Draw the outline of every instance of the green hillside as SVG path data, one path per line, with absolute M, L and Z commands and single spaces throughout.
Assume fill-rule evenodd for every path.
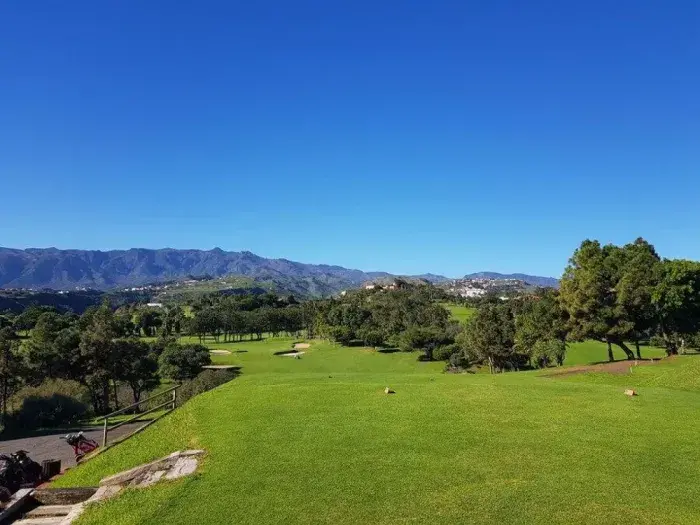
M 587 374 L 543 378 L 543 371 L 494 375 L 444 374 L 440 363 L 418 363 L 415 354 L 378 352 L 314 342 L 300 360 L 273 354 L 291 347 L 292 339 L 217 345 L 232 352 L 214 360 L 239 365 L 243 374 L 232 382 L 200 396 L 139 435 L 63 476 L 55 485 L 94 485 L 102 477 L 183 448 L 204 447 L 209 453 L 200 473 L 190 478 L 124 494 L 114 500 L 88 510 L 80 524 L 303 523 L 535 523 L 594 523 L 601 524 L 700 523 L 696 494 L 700 473 L 700 457 L 697 453 L 700 357 L 690 356 L 635 369 L 633 375 Z M 630 399 L 621 392 L 630 386 L 638 389 L 640 396 Z M 384 395 L 385 385 L 395 389 L 396 395 Z

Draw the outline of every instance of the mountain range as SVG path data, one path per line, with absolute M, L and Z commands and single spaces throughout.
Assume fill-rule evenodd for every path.
M 393 276 L 386 272 L 368 272 L 331 265 L 306 264 L 283 259 L 268 259 L 249 252 L 229 252 L 216 248 L 212 250 L 150 249 L 135 249 L 106 251 L 47 248 L 12 249 L 0 247 L 0 288 L 38 288 L 69 289 L 85 287 L 103 290 L 206 275 L 214 277 L 237 275 L 249 277 L 257 281 L 271 282 L 284 289 L 303 289 L 310 295 L 323 295 L 358 286 L 364 282 Z M 516 274 L 512 276 L 485 272 L 465 277 L 518 278 L 534 285 L 556 285 L 556 279 Z M 445 276 L 430 274 L 415 276 L 436 283 L 448 280 Z

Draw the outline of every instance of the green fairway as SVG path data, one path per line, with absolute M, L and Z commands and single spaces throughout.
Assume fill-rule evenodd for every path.
M 608 361 L 607 344 L 597 341 L 589 340 L 584 342 L 568 343 L 566 357 L 564 363 L 566 365 L 582 365 Z M 657 347 L 641 346 L 641 354 L 643 359 L 656 358 L 661 358 L 667 355 L 665 350 Z M 626 358 L 624 353 L 619 347 L 613 346 L 613 353 L 615 360 L 622 360 Z M 630 343 L 630 348 L 634 351 L 633 347 Z
M 233 352 L 214 360 L 241 366 L 242 376 L 196 398 L 137 436 L 61 477 L 55 486 L 94 485 L 102 477 L 184 448 L 204 448 L 209 452 L 200 473 L 192 477 L 126 493 L 85 513 L 80 524 L 303 523 L 490 523 L 589 523 L 606 524 L 699 523 L 700 511 L 695 503 L 700 470 L 697 440 L 700 430 L 700 356 L 688 356 L 636 369 L 631 375 L 583 374 L 551 379 L 538 371 L 495 375 L 444 374 L 442 363 L 418 363 L 416 354 L 378 352 L 314 342 L 300 360 L 273 354 L 291 348 L 292 339 L 216 345 Z M 640 396 L 630 399 L 621 392 L 628 387 L 638 388 Z M 385 385 L 395 389 L 396 395 L 384 395 Z
M 461 305 L 451 304 L 442 304 L 451 314 L 452 318 L 453 318 L 463 323 L 472 317 L 476 310 L 475 308 L 470 307 Z

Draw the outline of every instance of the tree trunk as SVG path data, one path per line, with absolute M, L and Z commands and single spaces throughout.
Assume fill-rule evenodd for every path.
M 612 350 L 612 344 L 610 340 L 607 340 L 608 357 L 610 362 L 613 362 L 614 360 L 614 356 Z
M 118 398 L 117 385 L 117 381 L 113 379 L 113 387 L 114 405 L 116 410 L 120 409 L 119 408 Z
M 636 354 L 638 359 L 640 360 L 642 359 L 641 355 L 640 348 L 639 340 L 635 340 Z
M 626 342 L 619 340 L 615 340 L 614 344 L 619 347 L 625 352 L 627 359 L 631 360 L 635 358 L 634 354 L 625 343 Z
M 490 355 L 488 359 L 490 372 L 492 375 L 494 372 L 493 359 Z

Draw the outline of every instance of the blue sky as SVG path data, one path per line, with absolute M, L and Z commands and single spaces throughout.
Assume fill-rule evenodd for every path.
M 98 249 L 156 247 L 249 250 L 264 256 L 400 273 L 434 272 L 454 276 L 481 270 L 559 275 L 574 248 L 586 237 L 621 244 L 643 235 L 666 257 L 700 258 L 700 4 L 694 0 L 560 2 L 296 1 L 292 2 L 24 1 L 0 5 L 0 246 Z

